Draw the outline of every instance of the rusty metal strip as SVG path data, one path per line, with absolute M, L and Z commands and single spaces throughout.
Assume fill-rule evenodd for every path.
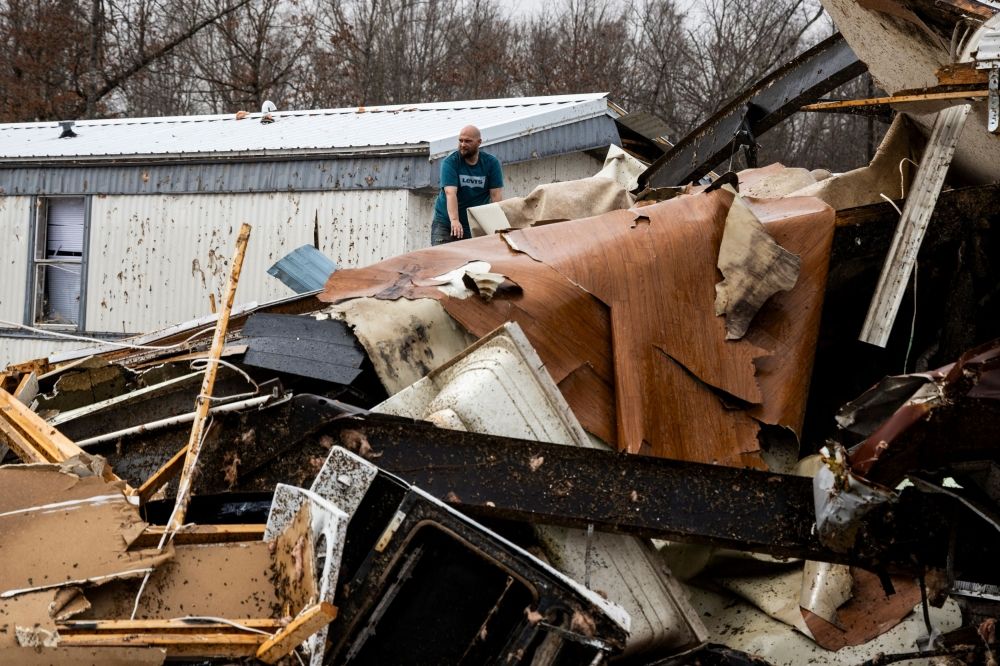
M 874 569 L 890 567 L 913 571 L 917 563 L 944 566 L 952 504 L 913 492 L 886 514 L 871 514 L 861 527 L 862 537 L 854 552 L 842 555 L 822 546 L 813 530 L 815 518 L 812 482 L 810 478 L 667 459 L 624 454 L 439 429 L 427 424 L 369 419 L 351 426 L 365 435 L 378 465 L 474 516 L 581 527 L 592 524 L 599 530 L 814 560 L 851 564 Z
M 752 141 L 797 111 L 802 105 L 818 99 L 823 95 L 863 73 L 867 68 L 855 55 L 842 36 L 836 33 L 765 77 L 740 94 L 712 117 L 681 140 L 639 176 L 639 188 L 681 185 L 699 179 L 728 158 L 739 145 Z M 738 139 L 741 129 L 747 130 L 746 135 Z

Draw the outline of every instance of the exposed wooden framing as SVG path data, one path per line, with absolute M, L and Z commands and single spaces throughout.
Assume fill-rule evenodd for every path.
M 172 479 L 182 467 L 189 447 L 185 445 L 144 482 L 140 486 L 137 491 L 141 503 L 144 504 L 149 501 L 152 496 Z
M 953 157 L 956 145 L 972 106 L 964 104 L 943 110 L 938 115 L 905 204 L 887 257 L 868 311 L 859 339 L 881 347 L 885 347 L 916 260 L 918 251 Z
M 0 439 L 4 440 L 21 460 L 27 463 L 60 463 L 85 452 L 37 414 L 6 391 L 0 389 Z M 109 481 L 120 481 L 108 466 L 104 466 L 104 478 Z M 134 494 L 135 490 L 124 484 L 125 494 Z
M 985 87 L 988 83 L 988 77 L 987 70 L 983 69 L 977 69 L 975 60 L 970 62 L 947 64 L 936 70 L 936 75 L 940 85 L 980 85 Z
M 29 406 L 34 399 L 38 392 L 39 388 L 37 376 L 36 372 L 31 372 L 22 376 L 22 377 L 13 393 L 14 397 L 24 404 Z
M 168 658 L 183 657 L 212 657 L 235 658 L 254 657 L 268 664 L 276 663 L 317 631 L 334 620 L 337 615 L 337 608 L 326 602 L 320 602 L 304 610 L 286 627 L 277 619 L 236 619 L 231 624 L 215 622 L 195 622 L 176 619 L 162 620 L 116 620 L 68 621 L 58 625 L 59 647 L 110 647 L 161 648 L 166 650 Z
M 854 100 L 846 100 L 814 103 L 801 107 L 801 111 L 826 111 L 855 108 L 947 100 L 960 100 L 974 98 L 982 98 L 988 96 L 988 90 L 964 90 L 962 91 L 945 91 Z
M 234 524 L 230 525 L 191 525 L 175 534 L 173 541 L 176 545 L 195 544 L 211 544 L 246 541 L 259 541 L 263 539 L 265 528 L 265 524 Z M 149 526 L 132 544 L 132 548 L 141 548 L 154 547 L 159 543 L 165 528 L 161 526 Z
M 261 645 L 268 640 L 270 633 L 281 628 L 277 621 L 268 620 L 265 628 L 260 628 L 268 634 L 247 631 L 225 624 L 179 623 L 175 621 L 107 621 L 58 625 L 59 648 L 114 647 L 166 649 L 168 658 L 184 657 L 189 658 L 240 658 L 253 657 Z M 256 629 L 252 624 L 244 624 L 250 620 L 237 622 Z
M 126 634 L 140 632 L 203 633 L 213 632 L 228 633 L 248 633 L 228 623 L 208 622 L 174 619 L 132 620 L 114 619 L 106 620 L 69 620 L 59 624 L 58 628 L 60 635 L 90 635 L 101 634 L 105 635 Z M 230 622 L 238 625 L 274 634 L 280 631 L 284 628 L 280 620 L 269 618 L 251 618 L 249 619 L 234 619 Z M 262 637 L 262 642 L 268 637 Z
M 243 223 L 237 238 L 230 277 L 222 307 L 218 317 L 208 362 L 200 392 L 196 402 L 196 413 L 189 439 L 174 509 L 169 524 L 169 531 L 175 531 L 183 524 L 193 485 L 193 477 L 201 449 L 205 423 L 210 406 L 210 400 L 218 367 L 218 362 L 224 347 L 227 328 L 240 276 L 251 229 L 250 225 Z
M 289 654 L 299 645 L 305 641 L 312 635 L 335 619 L 337 615 L 336 607 L 326 602 L 321 602 L 303 610 L 291 623 L 260 646 L 256 653 L 256 658 L 267 664 L 274 664 Z

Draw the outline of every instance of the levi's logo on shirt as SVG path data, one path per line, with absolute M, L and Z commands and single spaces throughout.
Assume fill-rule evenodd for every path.
M 460 186 L 471 187 L 476 187 L 480 188 L 485 187 L 485 183 L 486 179 L 485 176 L 476 176 L 463 174 L 459 174 L 459 178 Z

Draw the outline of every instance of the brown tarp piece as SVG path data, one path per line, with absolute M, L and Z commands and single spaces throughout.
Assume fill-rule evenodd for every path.
M 895 592 L 890 597 L 885 594 L 883 585 L 875 574 L 859 569 L 852 569 L 854 580 L 851 599 L 837 609 L 835 624 L 805 609 L 801 611 L 804 619 L 816 642 L 826 649 L 835 651 L 847 646 L 860 645 L 878 637 L 898 624 L 913 611 L 915 605 L 921 602 L 919 587 L 912 579 L 893 575 L 892 581 Z
M 451 316 L 477 337 L 508 321 L 518 321 L 585 428 L 620 449 L 696 461 L 761 466 L 756 435 L 759 421 L 798 429 L 801 425 L 817 333 L 834 220 L 834 211 L 817 199 L 744 200 L 779 244 L 802 259 L 801 277 L 795 287 L 766 302 L 743 339 L 726 341 L 725 320 L 714 313 L 718 252 L 733 194 L 720 190 L 673 199 L 642 208 L 453 243 L 406 254 L 366 268 L 334 272 L 320 298 L 329 303 L 364 296 L 386 299 L 436 297 Z M 451 297 L 436 288 L 435 278 L 473 261 L 485 261 L 521 289 L 489 300 Z

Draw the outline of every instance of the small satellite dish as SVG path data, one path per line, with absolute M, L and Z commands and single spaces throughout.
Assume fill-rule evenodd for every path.
M 262 103 L 261 112 L 267 114 L 265 113 L 270 113 L 276 111 L 276 106 L 271 100 L 267 100 Z

